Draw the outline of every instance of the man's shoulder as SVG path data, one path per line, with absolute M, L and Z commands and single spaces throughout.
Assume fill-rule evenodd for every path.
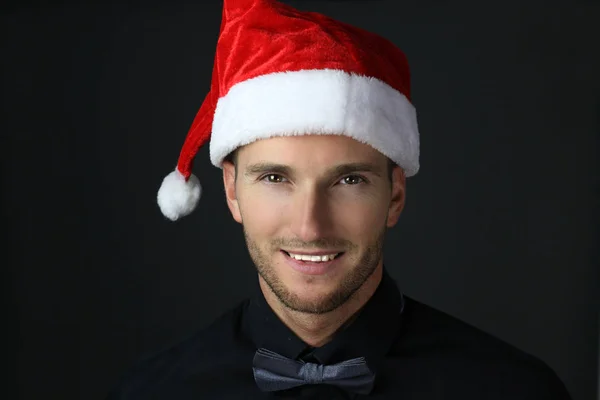
M 569 395 L 564 385 L 552 368 L 539 358 L 454 316 L 407 296 L 402 326 L 403 332 L 395 346 L 397 351 L 405 355 L 412 355 L 417 359 L 425 359 L 429 366 L 434 365 L 441 369 L 447 378 L 452 377 L 458 380 L 462 376 L 469 376 L 475 381 L 473 385 L 490 386 L 494 385 L 502 390 L 508 390 L 512 396 L 512 390 L 519 391 L 515 399 L 528 398 L 568 399 Z
M 160 349 L 144 356 L 126 371 L 108 396 L 109 400 L 143 398 L 143 394 L 160 391 L 162 387 L 168 387 L 171 380 L 179 380 L 202 371 L 213 360 L 223 362 L 225 357 L 238 357 L 242 355 L 234 346 L 244 344 L 244 339 L 240 337 L 241 331 L 242 316 L 249 303 L 249 299 L 245 299 L 223 313 L 206 326 L 187 336 L 167 345 Z
M 498 361 L 505 360 L 540 365 L 541 361 L 532 355 L 523 351 L 503 340 L 477 327 L 441 310 L 409 297 L 405 297 L 406 304 L 404 309 L 402 326 L 403 332 L 402 338 L 405 344 L 416 351 L 427 351 L 434 348 L 442 354 L 454 355 L 459 354 L 469 357 L 483 358 L 488 357 Z

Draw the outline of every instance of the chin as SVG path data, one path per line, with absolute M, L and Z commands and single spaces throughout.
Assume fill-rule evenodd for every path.
M 334 291 L 340 284 L 341 279 L 344 275 L 340 270 L 334 271 L 328 273 L 315 275 L 306 274 L 297 271 L 291 270 L 287 266 L 284 270 L 282 274 L 279 274 L 280 279 L 289 289 L 293 288 L 295 292 L 302 293 L 315 293 L 315 291 L 324 292 Z
M 312 303 L 323 299 L 330 296 L 335 293 L 341 290 L 340 283 L 335 277 L 317 276 L 307 276 L 299 274 L 293 274 L 293 276 L 284 278 L 282 281 L 284 286 L 291 295 L 298 298 L 300 300 Z
M 336 291 L 337 286 L 335 282 L 323 282 L 322 279 L 318 279 L 299 277 L 301 278 L 296 277 L 293 282 L 284 281 L 284 285 L 289 292 L 303 299 L 312 300 L 320 298 Z

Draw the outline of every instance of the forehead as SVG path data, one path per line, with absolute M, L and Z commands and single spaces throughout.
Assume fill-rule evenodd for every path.
M 283 164 L 304 164 L 308 163 L 316 165 L 323 164 L 335 164 L 351 162 L 366 162 L 387 165 L 387 158 L 381 153 L 369 145 L 360 142 L 352 138 L 341 135 L 303 135 L 299 136 L 287 136 L 262 139 L 244 146 L 238 149 L 238 162 L 242 165 L 257 162 L 273 162 Z

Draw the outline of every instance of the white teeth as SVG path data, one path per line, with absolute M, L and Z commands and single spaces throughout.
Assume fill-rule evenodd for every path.
M 336 257 L 338 253 L 327 255 L 307 255 L 295 254 L 289 253 L 290 257 L 291 257 L 297 260 L 316 262 L 323 262 L 327 261 L 332 260 Z

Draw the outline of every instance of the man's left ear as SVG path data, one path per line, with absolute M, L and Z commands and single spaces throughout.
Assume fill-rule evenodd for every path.
M 387 222 L 386 226 L 389 228 L 395 226 L 403 210 L 405 204 L 406 190 L 406 179 L 404 171 L 402 168 L 397 165 L 393 167 L 392 176 L 392 190 L 388 213 Z

